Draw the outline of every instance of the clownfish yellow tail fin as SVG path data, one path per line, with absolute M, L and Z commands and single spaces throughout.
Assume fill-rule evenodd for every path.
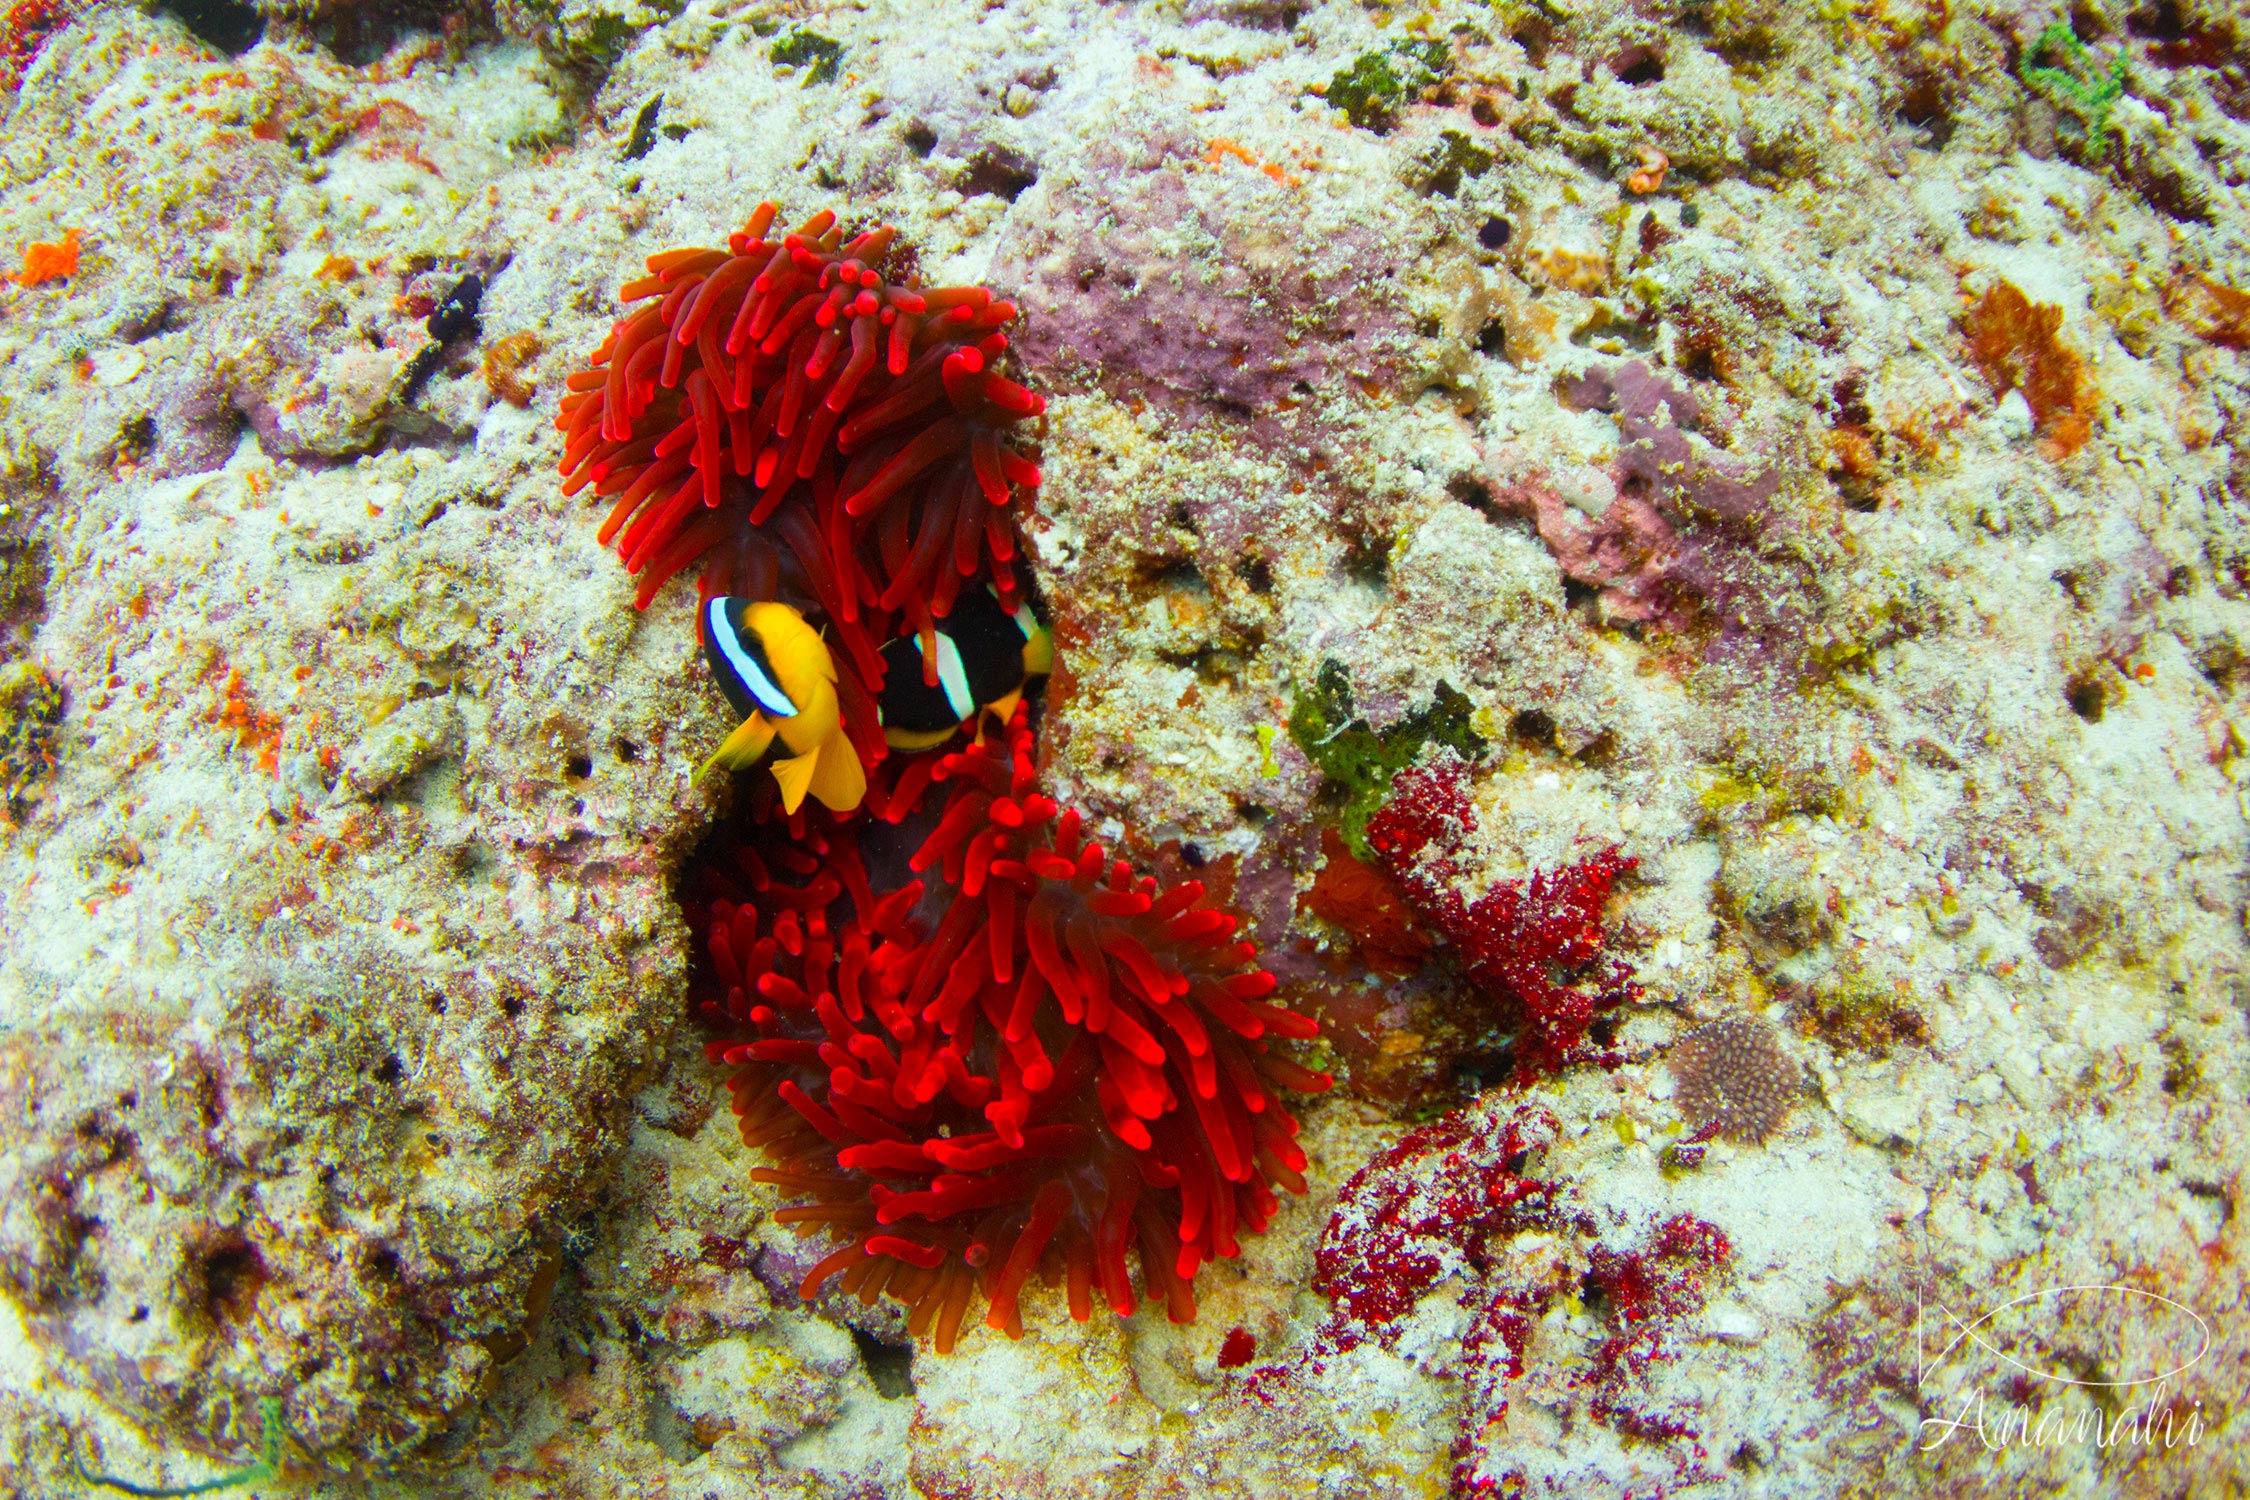
M 809 793 L 829 812 L 848 812 L 866 800 L 866 769 L 859 764 L 859 751 L 842 735 L 836 735 L 802 754 L 774 762 L 774 779 L 781 783 L 781 811 L 796 812 Z
M 785 811 L 793 815 L 809 793 L 832 811 L 843 812 L 859 807 L 866 793 L 865 774 L 854 745 L 840 732 L 804 754 L 773 761 L 772 770 L 782 791 Z
M 811 794 L 832 811 L 845 812 L 858 807 L 866 796 L 867 784 L 864 770 L 855 746 L 840 730 L 819 749 L 819 761 L 810 785 Z
M 859 751 L 840 733 L 835 733 L 801 755 L 774 762 L 774 779 L 781 783 L 781 811 L 794 813 L 809 792 L 830 812 L 849 812 L 866 798 L 866 769 L 859 764 Z

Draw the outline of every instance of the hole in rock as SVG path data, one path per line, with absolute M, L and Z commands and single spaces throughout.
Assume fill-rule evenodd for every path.
M 173 0 L 162 8 L 174 16 L 196 37 L 228 56 L 237 56 L 254 46 L 262 37 L 266 20 L 254 5 L 237 0 Z
M 913 1352 L 911 1346 L 887 1343 L 863 1329 L 853 1328 L 852 1333 L 863 1364 L 879 1395 L 888 1400 L 898 1400 L 913 1396 L 917 1392 L 912 1373 Z

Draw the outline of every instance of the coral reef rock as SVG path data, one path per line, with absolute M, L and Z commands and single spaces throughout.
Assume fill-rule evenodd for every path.
M 78 1494 L 80 1468 L 140 1486 L 196 1484 L 256 1459 L 275 1402 L 287 1470 L 372 1494 L 750 1496 L 2225 1494 L 2250 1486 L 2244 1290 L 2250 789 L 2250 35 L 2212 0 L 2120 7 L 1529 3 L 654 0 L 512 0 L 497 7 L 34 3 L 9 12 L 0 247 L 0 1189 L 0 1493 Z M 1338 1088 L 1295 1101 L 1308 1190 L 1197 1282 L 1198 1317 L 1071 1320 L 1064 1292 L 1026 1286 L 1018 1342 L 971 1322 L 942 1356 L 885 1304 L 797 1294 L 811 1262 L 741 1140 L 687 994 L 695 950 L 674 883 L 733 795 L 692 772 L 730 728 L 676 580 L 642 614 L 589 496 L 560 493 L 562 387 L 652 250 L 722 242 L 761 200 L 897 226 L 926 285 L 989 284 L 1045 411 L 1019 574 L 1055 631 L 1037 774 L 1107 850 L 1238 910 Z M 1677 1079 L 1709 1024 L 1753 1025 L 1791 1107 L 1716 1135 Z M 1565 889 L 1541 948 L 1578 968 L 1495 980 L 1445 920 Z M 1449 790 L 1416 854 L 1388 863 L 1364 841 L 1392 794 L 1443 774 Z M 1576 1009 L 1529 1036 L 1527 994 Z M 1989 1340 L 1923 1338 L 1944 1310 Z

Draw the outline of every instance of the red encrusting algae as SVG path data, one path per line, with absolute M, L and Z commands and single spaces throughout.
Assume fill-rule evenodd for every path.
M 1230 914 L 1205 905 L 1198 882 L 1162 888 L 1086 838 L 1079 818 L 1038 791 L 1026 711 L 1020 710 L 1002 739 L 938 758 L 929 778 L 943 805 L 908 864 L 921 878 L 878 896 L 859 846 L 865 822 L 821 813 L 754 823 L 728 856 L 736 894 L 694 913 L 722 997 L 706 1011 L 750 1035 L 710 1043 L 711 1058 L 727 1064 L 744 1136 L 774 1163 L 754 1175 L 810 1199 L 777 1217 L 840 1244 L 803 1279 L 808 1298 L 831 1276 L 867 1303 L 886 1292 L 908 1305 L 910 1330 L 950 1349 L 974 1294 L 986 1299 L 988 1327 L 1020 1335 L 1019 1293 L 1032 1276 L 1065 1284 L 1073 1317 L 1090 1318 L 1095 1294 L 1122 1316 L 1149 1297 L 1183 1323 L 1196 1313 L 1190 1282 L 1201 1262 L 1235 1256 L 1239 1230 L 1262 1230 L 1276 1207 L 1275 1187 L 1302 1194 L 1304 1158 L 1280 1090 L 1321 1091 L 1331 1082 L 1272 1051 L 1268 1038 L 1311 1038 L 1313 1023 L 1269 1000 L 1275 986 Z M 1127 1250 L 1138 1252 L 1139 1290 L 1127 1270 Z
M 60 243 L 32 242 L 24 247 L 22 268 L 9 278 L 24 286 L 39 286 L 55 281 L 66 281 L 78 274 L 81 232 L 74 228 L 67 231 Z
M 1509 1469 L 1504 1435 L 1512 1385 L 1533 1370 L 1547 1396 L 1566 1386 L 1585 1392 L 1585 1415 L 1621 1433 L 1651 1443 L 1681 1442 L 1682 1470 L 1696 1473 L 1708 1458 L 1683 1415 L 1639 1403 L 1650 1368 L 1676 1352 L 1678 1322 L 1704 1306 L 1704 1283 L 1733 1253 L 1724 1233 L 1686 1214 L 1667 1219 L 1631 1251 L 1606 1244 L 1597 1215 L 1563 1180 L 1534 1175 L 1532 1161 L 1557 1143 L 1560 1120 L 1540 1105 L 1507 1101 L 1496 1091 L 1404 1137 L 1346 1182 L 1318 1245 L 1314 1286 L 1334 1304 L 1330 1318 L 1293 1361 L 1257 1369 L 1244 1389 L 1249 1397 L 1272 1406 L 1301 1372 L 1315 1372 L 1363 1345 L 1394 1346 L 1424 1303 L 1438 1298 L 1453 1305 L 1443 1316 L 1459 1326 L 1457 1355 L 1435 1354 L 1434 1369 L 1461 1382 L 1464 1418 L 1453 1448 L 1452 1495 L 1481 1496 L 1523 1493 L 1527 1476 Z M 1551 1309 L 1575 1295 L 1607 1326 L 1601 1342 L 1590 1350 L 1545 1320 Z M 1514 1241 L 1529 1233 L 1535 1247 L 1518 1252 Z
M 1523 881 L 1496 883 L 1472 902 L 1459 889 L 1462 847 L 1477 822 L 1462 761 L 1443 754 L 1431 763 L 1399 772 L 1387 803 L 1368 821 L 1367 842 L 1382 856 L 1422 921 L 1447 936 L 1470 981 L 1503 1005 L 1520 1026 L 1514 1045 L 1515 1075 L 1525 1082 L 1589 1058 L 1588 1033 L 1600 1016 L 1640 996 L 1629 963 L 1606 954 L 1601 912 L 1617 877 L 1634 869 L 1638 861 L 1611 848 L 1559 870 L 1535 872 Z

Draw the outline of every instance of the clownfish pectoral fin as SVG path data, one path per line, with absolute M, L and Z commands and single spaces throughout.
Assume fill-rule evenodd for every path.
M 1022 651 L 1025 676 L 1041 676 L 1051 674 L 1054 664 L 1054 653 L 1052 633 L 1044 628 L 1038 628 L 1027 636 Z
M 817 749 L 792 757 L 778 758 L 772 763 L 771 770 L 781 790 L 784 810 L 788 814 L 795 814 L 803 802 L 812 782 L 821 752 Z
M 717 767 L 723 766 L 730 771 L 742 771 L 753 765 L 764 755 L 774 739 L 776 731 L 774 724 L 763 713 L 754 713 L 736 728 L 699 770 L 695 779 L 699 780 Z

